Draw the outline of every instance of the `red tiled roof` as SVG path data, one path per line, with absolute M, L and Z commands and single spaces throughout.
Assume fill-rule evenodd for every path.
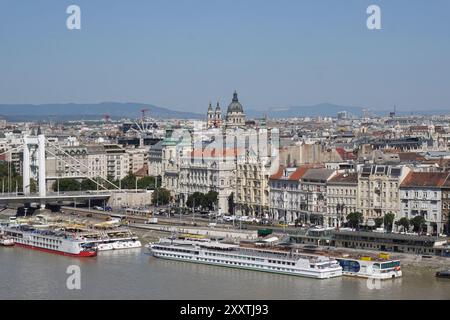
M 148 165 L 146 164 L 144 164 L 142 168 L 135 172 L 135 174 L 136 176 L 141 177 L 148 176 Z
M 400 187 L 440 187 L 444 184 L 446 180 L 450 173 L 444 172 L 410 172 L 405 178 L 402 183 Z
M 278 171 L 274 174 L 271 176 L 270 175 L 270 179 L 276 180 L 281 178 L 283 175 L 284 170 L 284 166 L 282 165 L 280 165 Z
M 289 180 L 296 181 L 296 180 L 300 180 L 307 171 L 311 168 L 321 168 L 325 167 L 323 165 L 315 164 L 306 164 L 297 168 L 295 172 L 294 172 L 290 175 Z
M 339 148 L 341 147 L 337 148 L 336 147 L 336 152 L 341 156 L 342 160 L 351 160 L 356 158 L 352 151 L 347 151 L 343 148 Z
M 419 153 L 413 152 L 398 152 L 398 155 L 400 159 L 400 161 L 404 162 L 413 161 L 422 161 L 426 159 L 421 155 Z

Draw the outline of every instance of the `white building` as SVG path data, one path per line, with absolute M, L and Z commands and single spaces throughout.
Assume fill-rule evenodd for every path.
M 364 222 L 373 226 L 376 218 L 383 218 L 387 213 L 392 213 L 398 216 L 399 212 L 399 201 L 400 203 L 399 189 L 400 185 L 404 178 L 410 170 L 408 167 L 402 166 L 378 165 L 368 165 L 361 167 L 358 176 L 358 211 L 362 213 L 364 218 Z
M 228 201 L 229 197 L 234 189 L 235 157 L 234 150 L 230 149 L 227 150 L 206 148 L 202 150 L 195 150 L 183 157 L 181 162 L 179 178 L 179 188 L 180 204 L 185 205 L 189 195 L 198 192 L 205 194 L 210 191 L 214 191 L 218 193 L 217 211 L 221 214 L 228 214 L 229 210 Z
M 327 183 L 327 209 L 324 221 L 326 225 L 335 227 L 340 225 L 346 221 L 346 216 L 351 213 L 357 211 L 358 189 L 358 176 L 356 172 L 349 173 L 345 172 L 343 173 L 339 173 L 332 178 Z
M 417 216 L 422 216 L 425 221 L 428 233 L 443 233 L 445 221 L 442 216 L 442 192 L 441 188 L 447 180 L 449 173 L 443 172 L 410 172 L 403 181 L 400 186 L 400 213 L 397 219 L 405 217 L 411 220 Z

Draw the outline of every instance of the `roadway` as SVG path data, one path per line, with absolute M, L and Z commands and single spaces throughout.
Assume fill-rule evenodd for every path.
M 4 193 L 0 194 L 0 203 L 32 203 L 34 202 L 39 203 L 58 202 L 80 200 L 80 201 L 93 200 L 107 200 L 111 196 L 111 192 L 80 192 L 76 191 L 74 192 L 49 192 L 43 197 L 38 194 L 40 193 L 32 193 L 28 195 L 24 195 L 23 193 Z

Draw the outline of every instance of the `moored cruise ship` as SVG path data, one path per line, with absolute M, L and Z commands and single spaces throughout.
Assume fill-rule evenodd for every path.
M 151 243 L 146 246 L 155 257 L 197 263 L 261 271 L 323 279 L 342 276 L 342 268 L 337 261 L 323 256 L 319 256 L 275 250 L 244 247 L 234 244 L 229 244 L 211 241 L 179 240 L 175 239 L 161 238 L 159 242 Z
M 60 230 L 43 230 L 32 226 L 24 225 L 3 226 L 2 228 L 3 234 L 12 239 L 16 245 L 36 250 L 68 256 L 77 257 L 92 257 L 97 255 L 97 250 L 95 244 L 79 237 L 76 234 Z
M 120 250 L 123 249 L 135 249 L 143 247 L 141 243 L 138 238 L 139 237 L 134 236 L 129 229 L 118 229 L 114 230 L 110 230 L 101 232 L 94 232 L 90 231 L 78 233 L 85 239 L 89 239 L 90 242 L 96 245 L 98 251 Z
M 350 276 L 382 280 L 402 277 L 402 272 L 399 259 L 390 259 L 389 255 L 385 253 L 379 253 L 378 255 L 365 253 L 364 255 L 353 253 L 347 253 L 340 251 L 326 251 L 315 249 L 299 249 L 300 251 L 330 257 L 337 260 L 341 266 L 344 276 Z
M 383 280 L 397 278 L 402 276 L 402 272 L 399 260 L 392 260 L 385 258 L 366 256 L 361 257 L 348 255 L 339 255 L 333 256 L 339 263 L 343 269 L 343 275 Z

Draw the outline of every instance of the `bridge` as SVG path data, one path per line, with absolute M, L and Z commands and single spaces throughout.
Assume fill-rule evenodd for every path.
M 27 195 L 21 194 L 12 193 L 8 193 L 0 194 L 0 204 L 21 203 L 46 203 L 57 202 L 59 203 L 71 201 L 77 202 L 75 201 L 105 200 L 107 201 L 111 196 L 111 192 L 92 192 L 86 191 L 88 192 L 51 192 L 47 192 L 46 195 L 41 195 L 38 193 L 31 193 Z
M 50 177 L 46 176 L 46 152 L 56 157 L 67 165 L 70 165 L 53 151 L 49 150 L 46 146 L 52 147 L 62 153 L 69 157 L 82 167 L 88 167 L 69 154 L 56 144 L 46 139 L 39 129 L 37 135 L 24 135 L 23 140 L 23 145 L 13 149 L 23 149 L 22 166 L 23 189 L 22 192 L 8 193 L 4 193 L 0 194 L 0 203 L 6 204 L 11 203 L 21 203 L 25 204 L 32 203 L 38 203 L 42 209 L 46 203 L 53 202 L 61 203 L 66 201 L 85 201 L 90 203 L 91 200 L 101 200 L 106 201 L 110 198 L 113 191 L 108 189 L 97 181 L 88 176 L 84 176 L 80 169 L 72 167 L 80 174 L 75 178 L 87 178 L 97 185 L 101 190 L 92 191 L 56 192 L 48 192 L 46 184 L 47 180 L 57 180 L 64 177 Z M 38 186 L 36 194 L 31 192 L 30 180 L 32 176 L 37 178 Z M 102 178 L 110 186 L 112 185 L 117 190 L 121 191 L 122 189 L 107 179 Z M 12 152 L 13 148 L 2 153 Z

